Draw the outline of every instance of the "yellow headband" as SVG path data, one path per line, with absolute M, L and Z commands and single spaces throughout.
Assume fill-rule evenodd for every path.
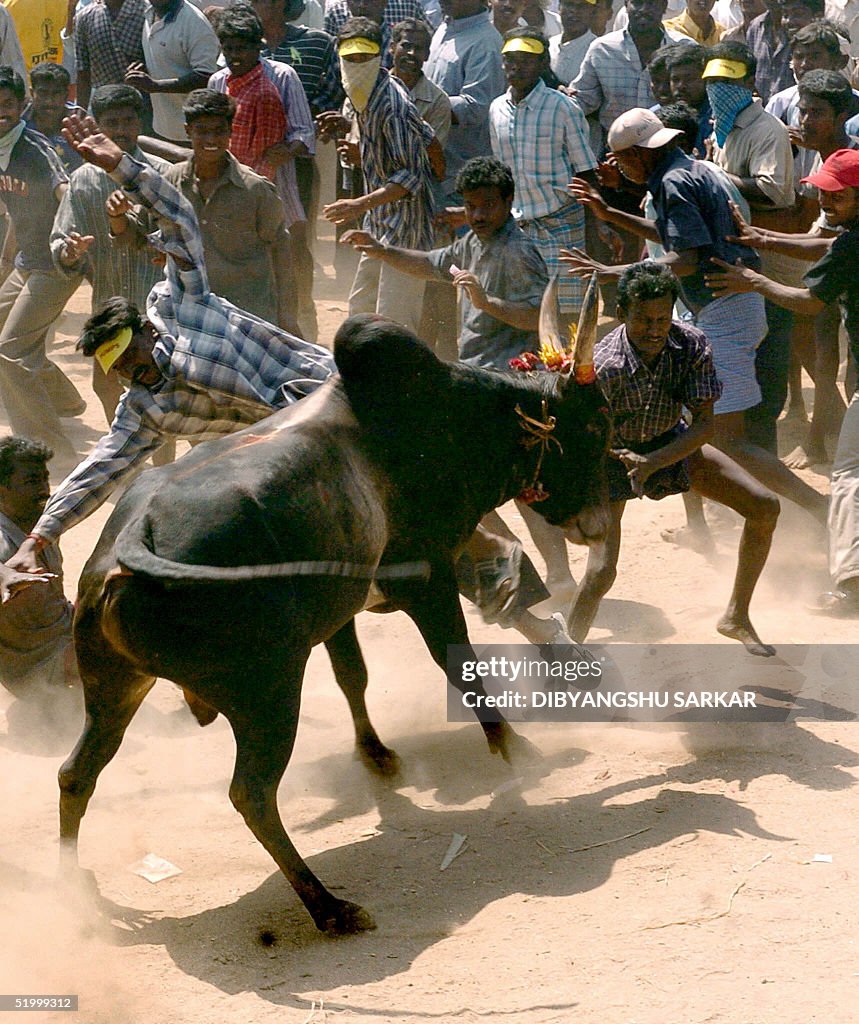
M 341 56 L 348 56 L 358 54 L 370 54 L 375 55 L 380 53 L 380 45 L 374 41 L 364 38 L 357 37 L 344 40 L 338 44 L 338 54 Z
M 747 77 L 748 73 L 748 68 L 744 63 L 737 61 L 721 59 L 711 59 L 706 65 L 701 78 L 708 78 L 721 77 L 733 79 L 743 79 Z
M 536 39 L 527 37 L 516 37 L 505 42 L 502 48 L 502 54 L 513 52 L 524 52 L 535 55 L 540 55 L 545 52 L 545 48 L 542 42 Z
M 105 374 L 107 374 L 121 355 L 126 351 L 132 341 L 133 331 L 129 326 L 121 329 L 111 338 L 101 344 L 95 352 L 95 357 Z

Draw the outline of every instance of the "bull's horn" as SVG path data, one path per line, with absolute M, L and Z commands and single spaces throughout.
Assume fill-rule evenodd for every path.
M 558 300 L 558 279 L 556 275 L 550 281 L 544 292 L 541 304 L 539 318 L 539 336 L 541 347 L 553 347 L 564 352 L 569 345 L 570 329 L 573 323 L 572 318 L 561 313 Z
M 576 382 L 582 384 L 591 383 L 594 379 L 594 354 L 599 314 L 599 291 L 597 274 L 593 273 L 588 283 L 579 316 L 573 360 L 573 365 Z M 542 307 L 541 309 L 541 325 L 542 323 Z

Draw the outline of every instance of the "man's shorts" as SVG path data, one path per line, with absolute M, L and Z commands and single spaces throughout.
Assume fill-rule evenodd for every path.
M 684 459 L 658 470 L 647 479 L 644 486 L 644 496 L 658 501 L 667 496 L 688 491 L 691 487 L 687 466 L 687 460 Z M 609 498 L 612 502 L 629 500 L 638 497 L 633 491 L 627 474 L 628 470 L 622 461 L 609 453 L 607 461 L 607 473 L 609 489 Z M 664 447 L 687 429 L 686 425 L 682 421 L 675 428 L 647 442 L 635 445 L 616 444 L 612 447 L 624 447 L 639 454 L 648 454 Z

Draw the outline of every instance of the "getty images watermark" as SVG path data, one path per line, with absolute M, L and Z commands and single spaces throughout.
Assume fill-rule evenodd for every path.
M 496 720 L 501 716 L 512 721 L 678 721 L 771 722 L 805 719 L 848 721 L 859 717 L 859 645 L 780 645 L 774 658 L 752 657 L 741 645 L 624 644 L 568 646 L 494 645 L 448 646 L 448 717 L 449 721 Z

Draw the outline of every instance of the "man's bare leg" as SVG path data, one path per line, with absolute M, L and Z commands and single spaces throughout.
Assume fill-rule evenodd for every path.
M 682 496 L 687 519 L 687 523 L 683 526 L 661 530 L 660 536 L 667 542 L 691 549 L 706 555 L 713 554 L 715 550 L 715 545 L 708 525 L 704 515 L 703 502 L 700 495 L 693 492 L 684 492 Z
M 565 603 L 571 599 L 575 591 L 576 585 L 570 570 L 565 536 L 561 529 L 550 524 L 532 508 L 518 499 L 515 503 L 531 535 L 533 541 L 546 566 L 546 585 L 553 596 L 561 596 Z
M 761 641 L 750 621 L 749 612 L 751 598 L 767 558 L 779 513 L 779 500 L 738 465 L 715 448 L 707 445 L 689 457 L 688 465 L 692 487 L 697 493 L 728 506 L 743 516 L 745 523 L 740 541 L 734 585 L 728 607 L 716 628 L 722 635 L 739 640 L 751 654 L 767 657 L 775 654 L 775 649 Z
M 801 480 L 773 454 L 748 441 L 745 435 L 745 415 L 742 411 L 715 415 L 715 433 L 713 445 L 744 469 L 756 480 L 777 494 L 790 500 L 809 512 L 821 526 L 826 527 L 828 511 L 828 498 Z
M 567 618 L 568 633 L 576 642 L 584 642 L 596 616 L 601 600 L 611 588 L 616 578 L 621 539 L 621 523 L 626 501 L 611 502 L 609 507 L 610 519 L 607 536 L 603 542 L 590 546 L 586 571 Z

